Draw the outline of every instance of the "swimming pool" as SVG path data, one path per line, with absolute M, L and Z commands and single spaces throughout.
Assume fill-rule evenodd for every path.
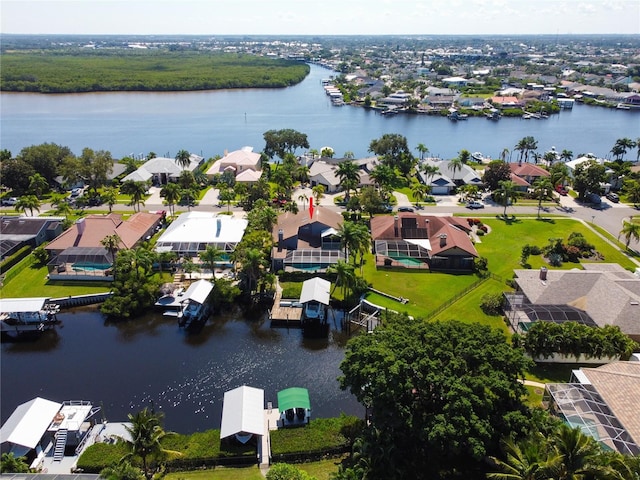
M 88 271 L 86 272 L 100 271 L 108 270 L 111 266 L 111 264 L 102 264 L 86 262 L 80 262 L 72 264 L 72 269 L 77 272 Z
M 410 267 L 421 266 L 426 266 L 425 262 L 415 258 L 401 255 L 395 255 L 389 254 L 389 257 L 398 262 Z

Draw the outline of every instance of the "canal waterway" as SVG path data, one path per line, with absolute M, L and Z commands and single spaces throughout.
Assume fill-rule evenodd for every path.
M 271 129 L 292 128 L 306 134 L 311 148 L 333 147 L 338 157 L 350 150 L 357 157 L 367 156 L 370 142 L 386 133 L 404 134 L 413 150 L 420 142 L 428 147 L 432 155 L 450 159 L 461 150 L 479 151 L 496 159 L 505 147 L 510 150 L 525 136 L 533 136 L 538 142 L 539 151 L 570 149 L 574 154 L 591 153 L 606 158 L 617 139 L 625 137 L 635 139 L 640 131 L 640 112 L 591 107 L 579 104 L 546 120 L 504 118 L 496 122 L 477 117 L 461 122 L 451 122 L 445 118 L 425 115 L 406 115 L 384 116 L 365 108 L 332 105 L 320 84 L 334 72 L 312 64 L 309 76 L 297 86 L 281 89 L 248 89 L 196 92 L 155 93 L 145 92 L 73 94 L 56 95 L 0 93 L 0 146 L 16 154 L 26 146 L 47 142 L 68 146 L 78 155 L 84 147 L 108 150 L 116 157 L 152 152 L 172 157 L 182 148 L 207 158 L 248 145 L 259 151 L 264 147 L 263 133 Z
M 178 327 L 175 318 L 154 314 L 123 323 L 107 323 L 101 314 L 92 307 L 63 311 L 59 316 L 62 324 L 35 342 L 1 343 L 1 414 L 3 423 L 16 406 L 38 396 L 56 401 L 73 400 L 89 400 L 103 407 L 103 412 L 107 420 L 116 421 L 126 420 L 127 414 L 136 412 L 145 407 L 152 407 L 165 413 L 165 427 L 184 433 L 220 427 L 224 392 L 245 384 L 265 390 L 265 400 L 277 405 L 277 391 L 294 386 L 309 388 L 313 417 L 338 416 L 341 412 L 363 416 L 365 411 L 349 393 L 340 390 L 337 379 L 347 337 L 338 327 L 326 340 L 304 340 L 299 329 L 271 329 L 265 318 L 246 318 L 239 313 L 212 316 L 201 333 L 188 334 Z

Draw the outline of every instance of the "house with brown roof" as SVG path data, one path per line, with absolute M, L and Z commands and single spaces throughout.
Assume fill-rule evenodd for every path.
M 533 186 L 533 183 L 538 179 L 542 177 L 549 177 L 550 173 L 546 170 L 534 164 L 523 162 L 516 163 L 508 163 L 511 173 L 511 179 L 518 188 L 520 190 L 525 191 Z
M 583 433 L 591 436 L 607 449 L 612 449 L 626 455 L 640 455 L 640 361 L 618 361 L 595 368 L 582 368 L 573 371 L 569 383 L 555 383 L 546 385 L 543 403 L 548 406 L 549 411 L 558 416 L 573 428 L 580 428 Z
M 297 213 L 285 212 L 278 217 L 278 221 L 272 232 L 273 240 L 275 245 L 272 250 L 272 267 L 273 271 L 287 270 L 322 271 L 339 260 L 346 260 L 340 246 L 340 238 L 338 234 L 338 229 L 343 221 L 342 215 L 324 207 L 318 206 L 311 209 L 301 210 Z
M 471 229 L 466 221 L 456 217 L 426 216 L 404 212 L 394 216 L 378 216 L 371 219 L 371 231 L 377 267 L 394 267 L 427 269 L 443 271 L 470 271 L 473 267 L 473 260 L 479 256 L 470 237 Z
M 45 247 L 49 255 L 50 260 L 49 265 L 49 279 L 80 280 L 112 280 L 113 253 L 104 248 L 101 242 L 105 238 L 112 235 L 117 235 L 120 239 L 120 248 L 133 249 L 139 242 L 151 237 L 157 228 L 164 220 L 164 212 L 137 212 L 125 221 L 121 215 L 113 213 L 106 215 L 89 215 L 80 219 L 72 226 Z
M 640 341 L 640 278 L 616 264 L 583 263 L 583 270 L 548 270 L 544 268 L 540 270 L 522 269 L 514 270 L 515 276 L 516 292 L 505 295 L 507 299 L 506 314 L 514 330 L 519 332 L 526 331 L 533 321 L 551 321 L 555 322 L 574 321 L 588 325 L 603 327 L 607 325 L 618 326 L 621 331 L 636 341 Z

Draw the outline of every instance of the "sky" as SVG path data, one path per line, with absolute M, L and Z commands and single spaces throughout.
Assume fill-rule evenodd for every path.
M 187 34 L 210 35 L 299 35 L 453 34 L 640 34 L 640 0 L 0 0 L 0 33 L 25 34 Z

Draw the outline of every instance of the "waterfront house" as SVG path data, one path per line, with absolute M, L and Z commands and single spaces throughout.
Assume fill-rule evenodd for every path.
M 438 161 L 431 159 L 426 159 L 422 162 L 421 166 L 425 165 L 437 167 L 438 173 L 429 177 L 420 168 L 419 175 L 421 182 L 430 187 L 430 190 L 433 195 L 449 195 L 457 186 L 466 185 L 474 185 L 480 187 L 483 185 L 482 179 L 477 171 L 468 165 L 463 164 L 460 170 L 454 170 L 451 166 L 451 162 L 447 160 Z
M 120 240 L 119 248 L 132 249 L 141 241 L 150 239 L 165 219 L 164 212 L 139 212 L 134 214 L 125 221 L 120 214 L 112 213 L 105 215 L 93 214 L 80 219 L 68 229 L 44 247 L 49 254 L 50 260 L 48 264 L 49 278 L 60 280 L 112 280 L 113 252 L 106 250 L 101 242 L 107 237 L 117 235 Z
M 395 216 L 378 216 L 371 219 L 371 231 L 377 267 L 393 267 L 427 269 L 445 271 L 470 271 L 473 267 L 473 260 L 479 256 L 470 237 L 471 230 L 467 221 L 456 217 L 424 216 L 419 214 L 402 212 Z
M 167 251 L 174 252 L 179 256 L 196 257 L 209 246 L 214 246 L 224 252 L 226 262 L 238 243 L 241 241 L 248 224 L 246 219 L 225 215 L 218 214 L 214 212 L 191 211 L 180 214 L 167 228 L 158 239 L 155 250 L 159 252 Z
M 595 368 L 581 368 L 573 371 L 569 383 L 550 383 L 546 385 L 543 403 L 549 411 L 559 417 L 572 428 L 580 428 L 582 432 L 592 437 L 607 450 L 615 450 L 625 455 L 640 455 L 640 378 L 640 361 L 618 361 Z
M 224 157 L 218 160 L 207 170 L 206 175 L 210 181 L 216 175 L 222 174 L 226 172 L 232 172 L 236 182 L 251 184 L 257 182 L 260 178 L 262 174 L 261 163 L 261 155 L 253 151 L 253 147 L 246 146 L 230 153 L 225 152 Z
M 618 326 L 621 331 L 636 341 L 640 341 L 640 278 L 616 264 L 582 263 L 583 270 L 548 270 L 544 267 L 540 270 L 522 269 L 514 270 L 515 276 L 513 280 L 516 286 L 516 292 L 505 295 L 507 299 L 506 314 L 514 330 L 518 332 L 526 331 L 532 322 L 541 321 L 561 322 L 571 320 L 591 326 L 602 327 L 606 325 Z
M 520 191 L 526 191 L 532 187 L 535 181 L 542 177 L 549 177 L 550 173 L 546 170 L 536 165 L 525 162 L 519 162 L 517 163 L 510 163 L 508 164 L 511 171 L 511 179 Z
M 204 158 L 194 154 L 190 154 L 188 166 L 181 166 L 175 158 L 157 157 L 148 160 L 135 171 L 124 177 L 122 181 L 146 182 L 148 181 L 157 186 L 164 185 L 170 182 L 177 182 L 183 170 L 192 172 L 203 162 Z
M 32 217 L 0 216 L 0 260 L 6 258 L 25 246 L 29 246 L 33 248 L 37 247 L 46 242 L 52 240 L 61 234 L 63 230 L 63 217 Z
M 275 245 L 272 250 L 272 271 L 290 270 L 322 271 L 339 260 L 344 260 L 345 258 L 340 246 L 340 238 L 337 230 L 343 221 L 342 215 L 322 206 L 317 206 L 312 209 L 313 217 L 310 209 L 301 210 L 297 213 L 286 212 L 279 215 L 277 223 L 274 227 L 272 233 L 273 240 Z

